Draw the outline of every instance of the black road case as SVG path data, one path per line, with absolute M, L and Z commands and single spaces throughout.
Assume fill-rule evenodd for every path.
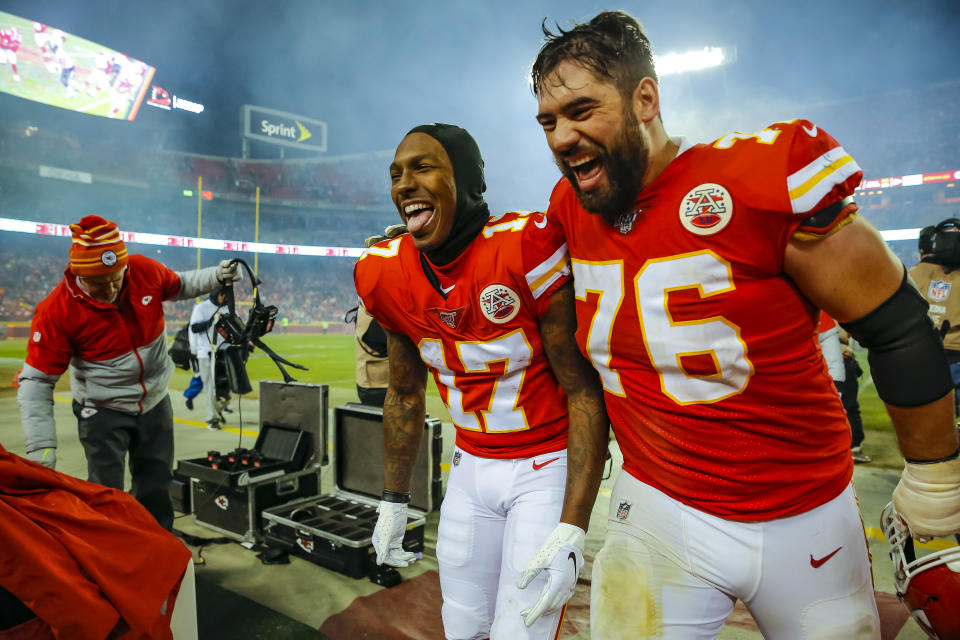
M 211 452 L 207 457 L 178 461 L 177 472 L 190 478 L 190 501 L 194 522 L 239 540 L 252 542 L 260 538 L 261 513 L 263 509 L 286 503 L 305 496 L 315 495 L 319 490 L 318 465 L 311 465 L 305 469 L 306 460 L 313 450 L 312 435 L 302 430 L 284 425 L 262 424 L 253 450 L 246 449 L 223 453 Z
M 376 511 L 383 485 L 384 448 L 383 443 L 382 412 L 379 408 L 360 405 L 349 405 L 334 408 L 334 470 L 336 489 L 333 493 L 315 496 L 263 510 L 263 539 L 272 546 L 278 546 L 322 566 L 355 578 L 371 576 L 376 569 L 371 538 L 377 519 Z M 442 448 L 441 424 L 437 419 L 427 418 L 415 468 L 408 512 L 408 526 L 403 545 L 407 551 L 422 552 L 424 547 L 424 529 L 427 513 L 438 509 L 442 498 L 440 459 Z

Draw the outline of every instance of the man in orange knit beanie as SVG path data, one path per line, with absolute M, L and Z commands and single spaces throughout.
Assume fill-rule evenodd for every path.
M 69 368 L 74 412 L 87 461 L 89 481 L 123 490 L 125 457 L 129 455 L 133 495 L 168 529 L 172 527 L 173 509 L 168 494 L 173 458 L 173 413 L 167 387 L 173 368 L 167 349 L 162 301 L 193 298 L 240 277 L 237 263 L 225 260 L 215 267 L 176 273 L 146 256 L 129 255 L 115 223 L 90 214 L 71 226 L 73 242 L 63 280 L 35 309 L 26 359 L 19 381 L 18 395 L 27 458 L 54 469 L 57 443 L 53 409 L 53 391 L 58 378 Z

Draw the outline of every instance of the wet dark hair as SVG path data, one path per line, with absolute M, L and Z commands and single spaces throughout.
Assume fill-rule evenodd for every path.
M 541 26 L 545 37 L 545 42 L 539 52 L 531 70 L 532 87 L 535 95 L 540 95 L 545 78 L 565 60 L 572 59 L 599 77 L 609 78 L 618 89 L 622 96 L 630 95 L 645 76 L 657 81 L 650 42 L 639 23 L 631 16 L 621 11 L 600 12 L 586 24 L 574 24 L 572 29 L 565 31 L 556 24 L 557 34 L 552 33 L 547 27 L 545 18 Z

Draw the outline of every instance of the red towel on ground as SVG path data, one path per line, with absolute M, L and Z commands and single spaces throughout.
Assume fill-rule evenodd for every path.
M 65 475 L 9 453 L 0 445 L 0 584 L 24 602 L 38 616 L 49 624 L 56 638 L 103 640 L 112 630 L 129 629 L 121 636 L 124 640 L 173 638 L 169 625 L 174 601 L 191 553 L 178 538 L 159 526 L 154 518 L 129 494 Z

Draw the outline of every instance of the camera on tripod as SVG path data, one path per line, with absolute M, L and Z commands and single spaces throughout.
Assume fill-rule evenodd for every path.
M 254 294 L 253 306 L 245 322 L 236 315 L 232 282 L 223 286 L 226 297 L 226 303 L 229 313 L 221 315 L 214 329 L 226 341 L 217 350 L 223 352 L 227 375 L 232 393 L 240 395 L 250 392 L 252 388 L 245 367 L 247 358 L 254 347 L 258 347 L 270 357 L 280 370 L 285 382 L 295 381 L 284 368 L 283 364 L 302 370 L 307 368 L 288 361 L 278 355 L 259 339 L 273 330 L 278 309 L 276 306 L 262 304 L 258 289 L 260 282 L 254 275 L 248 264 L 240 258 L 233 259 L 243 266 L 250 278 Z

